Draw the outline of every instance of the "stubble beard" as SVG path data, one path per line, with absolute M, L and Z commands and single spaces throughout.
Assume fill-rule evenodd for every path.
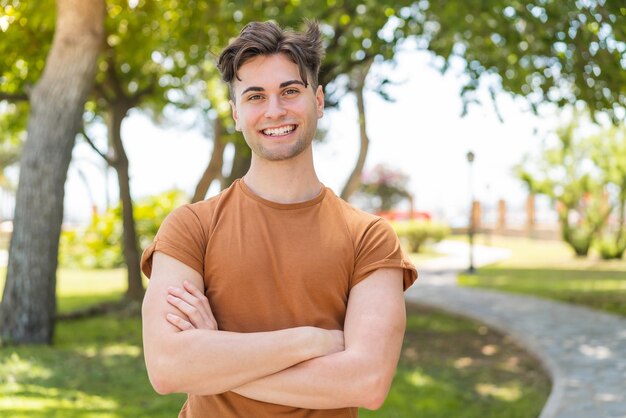
M 265 160 L 270 161 L 283 161 L 291 159 L 296 157 L 302 153 L 307 148 L 307 144 L 305 140 L 301 139 L 295 143 L 291 145 L 286 149 L 276 150 L 272 150 L 267 148 L 260 144 L 258 144 L 253 150 L 258 156 Z
M 308 132 L 302 132 L 300 137 L 292 144 L 285 144 L 277 149 L 271 149 L 258 142 L 251 147 L 253 152 L 261 158 L 267 161 L 285 161 L 296 157 L 301 154 L 311 145 L 315 132 L 310 133 Z

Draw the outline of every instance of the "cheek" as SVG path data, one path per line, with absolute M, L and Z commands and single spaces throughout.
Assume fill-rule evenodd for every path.
M 249 130 L 254 129 L 254 125 L 256 120 L 256 116 L 255 113 L 248 110 L 242 112 L 240 111 L 238 115 L 237 125 L 240 130 L 245 131 Z

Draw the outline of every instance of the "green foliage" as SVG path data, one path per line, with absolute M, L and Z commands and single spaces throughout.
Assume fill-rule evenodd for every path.
M 462 93 L 468 102 L 477 100 L 473 95 L 483 74 L 493 74 L 505 90 L 527 97 L 533 107 L 545 101 L 563 105 L 583 101 L 594 111 L 605 111 L 616 120 L 626 104 L 626 73 L 624 69 L 626 30 L 626 9 L 618 2 L 581 2 L 574 0 L 540 2 L 536 4 L 500 0 L 488 2 L 478 0 L 445 2 L 401 0 L 392 2 L 365 0 L 356 2 L 321 0 L 262 0 L 251 2 L 236 1 L 192 0 L 181 3 L 175 0 L 130 2 L 123 0 L 109 0 L 107 4 L 107 38 L 97 79 L 96 98 L 107 100 L 116 97 L 134 98 L 141 96 L 142 108 L 155 110 L 154 117 L 169 102 L 181 107 L 191 105 L 202 90 L 203 80 L 209 79 L 207 69 L 214 66 L 215 56 L 246 23 L 253 20 L 275 20 L 284 26 L 301 27 L 303 18 L 316 19 L 321 23 L 327 51 L 320 75 L 320 83 L 327 86 L 328 103 L 333 104 L 345 93 L 346 74 L 374 57 L 375 61 L 392 60 L 399 45 L 408 38 L 415 37 L 418 49 L 428 49 L 441 58 L 437 63 L 444 71 L 455 61 L 463 62 L 466 79 Z M 0 94 L 24 94 L 37 80 L 43 68 L 54 30 L 54 1 L 46 0 L 37 2 L 16 1 L 0 3 L 0 27 L 4 41 L 0 47 Z M 383 95 L 389 79 L 372 77 L 372 88 Z
M 42 0 L 37 2 L 25 1 L 0 1 L 0 31 L 2 38 L 0 45 L 0 101 L 2 98 L 2 94 L 22 96 L 33 86 L 40 77 L 45 64 L 45 59 L 50 48 L 54 31 L 55 5 L 53 0 Z
M 617 153 L 616 140 L 611 140 L 604 130 L 600 135 L 602 140 L 581 134 L 577 122 L 574 121 L 559 129 L 556 135 L 557 143 L 550 147 L 545 147 L 537 161 L 531 162 L 527 160 L 517 168 L 518 176 L 525 182 L 532 193 L 543 194 L 550 197 L 556 205 L 563 238 L 572 248 L 578 256 L 586 256 L 596 239 L 600 236 L 616 206 L 614 201 L 620 201 L 622 206 L 626 205 L 626 163 L 619 165 L 614 164 L 612 160 L 622 161 L 626 156 Z M 611 200 L 607 194 L 611 190 L 617 190 L 615 198 Z M 622 216 L 617 230 L 621 231 L 625 221 Z M 620 145 L 626 150 L 626 143 L 622 134 Z
M 611 213 L 601 232 L 601 236 L 597 246 L 602 257 L 606 259 L 621 259 L 626 249 L 626 126 L 622 125 L 604 130 L 591 139 L 592 149 L 592 160 L 601 171 L 603 178 L 605 198 L 605 202 L 611 209 Z
M 68 230 L 62 232 L 59 253 L 60 264 L 65 267 L 82 268 L 111 268 L 122 267 L 124 263 L 121 245 L 122 241 L 122 217 L 121 206 L 119 205 L 101 214 L 96 214 L 88 227 L 83 230 Z M 153 239 L 161 223 L 172 210 L 185 202 L 186 198 L 182 192 L 174 190 L 157 195 L 138 201 L 134 206 L 134 215 L 136 222 L 137 238 L 141 248 L 147 247 Z
M 462 63 L 466 79 L 463 94 L 467 102 L 476 101 L 475 91 L 484 75 L 493 75 L 491 89 L 501 86 L 509 92 L 526 97 L 534 109 L 542 102 L 554 103 L 561 107 L 583 101 L 594 114 L 599 111 L 606 112 L 616 125 L 622 119 L 626 103 L 626 9 L 621 1 L 603 1 L 553 0 L 529 2 L 501 0 L 494 1 L 471 0 L 450 2 L 430 1 L 419 2 L 411 9 L 423 30 L 419 43 L 444 59 L 439 66 L 445 71 L 453 62 Z
M 605 236 L 597 241 L 596 247 L 603 260 L 621 259 L 626 251 L 626 243 L 622 240 L 618 240 L 612 239 L 609 237 Z
M 392 225 L 402 243 L 409 252 L 414 253 L 418 253 L 425 243 L 432 243 L 441 241 L 450 234 L 450 229 L 447 225 L 433 221 L 419 220 L 410 220 L 406 221 L 393 222 Z
M 398 203 L 402 200 L 410 197 L 408 190 L 409 177 L 404 173 L 382 164 L 379 164 L 372 169 L 364 171 L 362 177 L 360 186 L 356 197 L 368 198 L 367 207 L 376 211 L 389 211 Z

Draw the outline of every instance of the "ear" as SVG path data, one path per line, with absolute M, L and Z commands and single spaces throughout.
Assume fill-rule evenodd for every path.
M 231 107 L 232 115 L 233 118 L 235 122 L 235 130 L 241 132 L 241 129 L 239 125 L 238 118 L 238 112 L 236 106 L 236 105 L 233 100 L 229 100 L 229 103 Z
M 323 89 L 321 85 L 320 84 L 317 88 L 316 93 L 316 103 L 318 119 L 322 118 L 324 113 L 324 94 Z

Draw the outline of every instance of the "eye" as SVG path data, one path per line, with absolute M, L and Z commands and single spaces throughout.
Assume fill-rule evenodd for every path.
M 292 88 L 288 88 L 290 89 L 286 89 L 283 93 L 285 95 L 294 95 L 299 93 L 300 91 L 298 89 Z

